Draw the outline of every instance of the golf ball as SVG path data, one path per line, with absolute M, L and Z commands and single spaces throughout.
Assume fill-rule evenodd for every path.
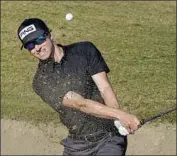
M 73 19 L 73 15 L 70 13 L 66 14 L 66 18 L 65 16 L 66 20 L 68 20 L 69 21 Z

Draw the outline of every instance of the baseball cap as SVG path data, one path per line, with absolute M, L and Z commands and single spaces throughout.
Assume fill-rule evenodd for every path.
M 21 24 L 18 29 L 18 36 L 22 43 L 22 45 L 21 50 L 25 44 L 30 42 L 36 39 L 42 35 L 45 34 L 50 33 L 51 31 L 44 22 L 44 21 L 38 18 L 28 18 L 30 19 L 25 19 Z

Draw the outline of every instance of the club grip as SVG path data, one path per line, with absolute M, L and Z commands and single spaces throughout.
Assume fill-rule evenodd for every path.
M 140 124 L 138 126 L 139 129 L 143 124 L 144 126 L 145 121 L 143 118 L 140 122 Z

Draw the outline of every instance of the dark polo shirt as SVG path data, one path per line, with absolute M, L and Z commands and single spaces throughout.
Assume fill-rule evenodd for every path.
M 39 61 L 38 68 L 34 77 L 33 84 L 33 88 L 36 93 L 48 104 L 55 110 L 59 113 L 61 121 L 68 129 L 69 133 L 76 134 L 86 134 L 94 132 L 100 130 L 105 130 L 110 131 L 113 127 L 113 121 L 111 120 L 95 117 L 72 108 L 67 107 L 62 104 L 63 98 L 68 91 L 73 91 L 81 95 L 85 98 L 90 99 L 101 102 L 103 105 L 104 102 L 97 87 L 92 79 L 92 75 L 105 71 L 107 73 L 110 71 L 104 60 L 99 50 L 95 47 L 93 43 L 84 41 L 86 42 L 80 42 L 69 45 L 61 46 L 63 45 L 57 45 L 62 47 L 64 51 L 64 55 L 59 64 L 51 60 Z

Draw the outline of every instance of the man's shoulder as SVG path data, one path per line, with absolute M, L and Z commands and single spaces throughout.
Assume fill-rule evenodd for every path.
M 91 41 L 79 41 L 81 42 L 77 42 L 67 45 L 65 45 L 65 47 L 72 48 L 86 48 L 94 45 L 93 44 Z
M 95 49 L 96 49 L 95 45 L 90 41 L 79 41 L 81 42 L 77 42 L 67 45 L 63 46 L 66 52 L 72 56 L 72 57 L 74 56 L 78 56 L 78 54 L 81 58 L 81 56 L 85 56 L 90 53 L 90 51 L 94 50 Z

